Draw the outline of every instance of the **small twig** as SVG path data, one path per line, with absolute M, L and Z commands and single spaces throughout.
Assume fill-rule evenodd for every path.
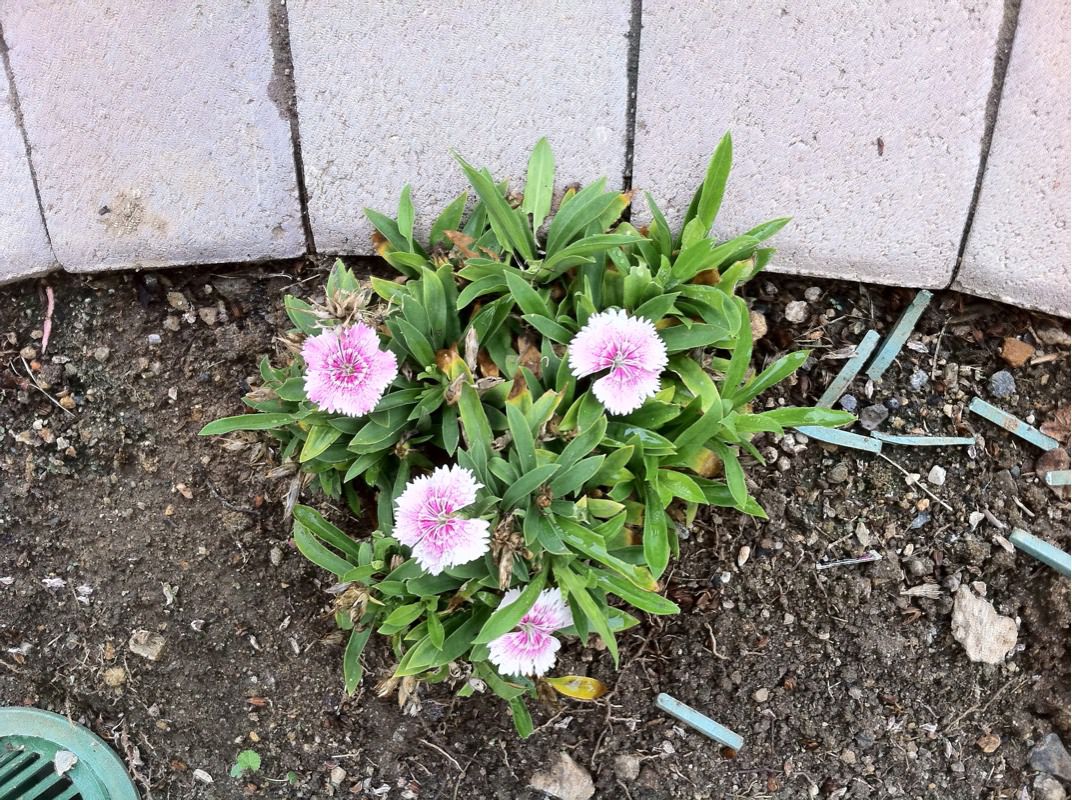
M 40 385 L 37 379 L 29 365 L 24 358 L 20 357 L 27 374 L 35 388 L 41 393 L 53 404 L 62 411 L 70 416 L 76 416 L 73 412 L 63 406 L 44 389 Z M 9 365 L 17 376 L 18 374 L 13 365 L 9 361 Z
M 45 318 L 42 327 L 42 337 L 41 354 L 44 355 L 47 349 L 52 328 L 52 319 L 54 308 L 54 294 L 53 290 L 50 286 L 46 285 L 44 289 L 46 296 L 46 307 Z
M 459 762 L 445 750 L 438 746 L 424 739 L 420 739 L 418 742 L 438 752 L 450 761 L 458 770 L 464 774 L 465 771 Z
M 950 511 L 953 511 L 952 507 L 947 504 L 931 491 L 921 482 L 917 478 L 911 481 L 910 485 L 918 486 L 921 489 L 940 505 Z M 884 454 L 879 451 L 878 455 L 899 470 L 907 477 L 911 478 L 912 474 Z

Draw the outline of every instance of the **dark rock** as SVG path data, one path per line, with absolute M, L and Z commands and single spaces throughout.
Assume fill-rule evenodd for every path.
M 988 382 L 988 387 L 991 395 L 996 398 L 1005 398 L 1010 396 L 1016 392 L 1016 385 L 1014 377 L 1007 370 L 1002 370 L 992 374 Z
M 859 417 L 860 424 L 867 430 L 874 431 L 883 424 L 889 415 L 889 411 L 886 406 L 879 404 L 874 404 L 861 410 Z
M 1057 733 L 1050 733 L 1041 740 L 1032 750 L 1029 757 L 1032 768 L 1040 772 L 1056 776 L 1067 782 L 1070 780 L 1070 755 Z

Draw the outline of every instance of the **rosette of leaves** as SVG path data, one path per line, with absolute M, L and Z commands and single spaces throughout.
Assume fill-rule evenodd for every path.
M 677 528 L 690 525 L 702 505 L 718 505 L 763 518 L 763 509 L 748 495 L 740 452 L 763 461 L 750 439 L 798 425 L 846 425 L 852 416 L 827 409 L 784 408 L 755 412 L 751 401 L 798 369 L 808 353 L 792 353 L 753 373 L 749 308 L 733 291 L 767 264 L 772 251 L 760 245 L 787 222 L 776 219 L 725 242 L 710 236 L 731 164 L 729 137 L 719 145 L 678 234 L 673 233 L 649 197 L 652 223 L 644 229 L 619 220 L 631 197 L 604 189 L 603 181 L 563 192 L 553 215 L 554 160 L 545 140 L 536 146 L 521 197 L 459 158 L 477 196 L 469 213 L 463 193 L 436 219 L 424 244 L 416 237 L 410 191 L 404 190 L 395 219 L 369 210 L 380 255 L 400 272 L 400 279 L 360 281 L 341 262 L 332 270 L 321 305 L 287 297 L 291 341 L 358 318 L 374 326 L 400 363 L 400 373 L 372 413 L 363 419 L 324 413 L 306 400 L 300 356 L 277 368 L 262 360 L 262 385 L 244 400 L 255 412 L 210 423 L 202 434 L 265 429 L 278 439 L 281 461 L 296 463 L 331 498 L 343 497 L 372 533 L 351 537 L 307 505 L 294 507 L 294 542 L 306 557 L 337 576 L 337 620 L 351 634 L 344 658 L 345 683 L 351 692 L 361 679 L 360 653 L 374 630 L 388 637 L 399 663 L 390 687 L 423 681 L 460 680 L 462 694 L 484 685 L 508 701 L 521 734 L 533 729 L 521 698 L 536 693 L 536 681 L 498 674 L 488 659 L 487 642 L 513 628 L 545 587 L 558 587 L 570 605 L 575 625 L 566 634 L 599 635 L 617 663 L 616 632 L 638 623 L 634 611 L 675 614 L 676 606 L 658 594 L 660 577 L 678 548 Z M 392 535 L 394 502 L 412 476 L 452 461 L 471 470 L 483 486 L 473 513 L 492 522 L 492 549 L 484 558 L 434 576 L 426 574 Z M 671 357 L 658 394 L 628 416 L 612 418 L 569 368 L 566 348 L 591 315 L 613 307 L 653 320 Z M 504 589 L 522 590 L 515 603 L 499 608 Z M 361 508 L 364 486 L 376 497 L 374 511 Z

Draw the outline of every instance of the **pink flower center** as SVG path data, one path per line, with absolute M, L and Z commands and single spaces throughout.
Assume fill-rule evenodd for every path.
M 334 383 L 343 387 L 352 387 L 360 385 L 365 379 L 369 372 L 370 365 L 367 359 L 357 352 L 341 350 L 331 356 L 328 365 L 328 370 Z

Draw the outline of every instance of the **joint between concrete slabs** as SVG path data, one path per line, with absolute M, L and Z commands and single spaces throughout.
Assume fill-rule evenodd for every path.
M 25 126 L 21 105 L 2 24 L 0 27 L 0 58 L 3 62 L 3 66 L 9 89 L 9 94 L 17 128 L 22 138 L 28 168 L 39 214 L 54 268 L 63 268 L 56 257 L 48 224 L 44 211 L 36 172 L 33 161 L 30 142 Z
M 980 145 L 980 158 L 974 187 L 967 213 L 952 274 L 945 288 L 950 289 L 956 284 L 960 272 L 980 197 L 993 139 L 1000 105 L 1016 32 L 1022 0 L 1005 0 L 1004 13 L 997 40 L 992 83 L 987 102 L 983 136 Z
M 289 17 L 287 7 L 284 3 L 269 2 L 269 35 L 273 61 L 273 80 L 275 91 L 282 95 L 272 98 L 280 112 L 285 116 L 290 128 L 296 184 L 307 254 L 315 254 L 317 250 L 309 211 L 300 133 L 300 126 L 297 110 L 297 93 L 290 37 Z
M 637 96 L 641 39 L 642 33 L 643 0 L 632 0 L 626 67 L 627 75 L 625 149 L 622 182 L 623 192 L 632 190 L 635 135 L 638 97 Z M 626 220 L 630 219 L 631 205 L 625 211 L 623 216 Z

